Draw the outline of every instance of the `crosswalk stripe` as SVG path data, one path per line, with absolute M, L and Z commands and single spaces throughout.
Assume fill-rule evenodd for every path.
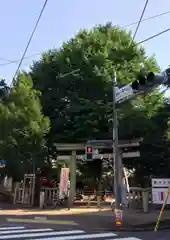
M 108 240 L 143 240 L 138 238 L 132 237 L 124 237 L 126 238 L 123 237 L 121 238 L 107 239 Z M 41 240 L 42 240 L 42 239 L 41 238 Z
M 70 231 L 64 231 L 50 232 L 44 233 L 46 232 L 40 233 L 25 233 L 21 234 L 9 235 L 0 235 L 0 239 L 6 239 L 19 238 L 17 239 L 22 238 L 37 237 L 43 237 L 48 235 L 49 236 L 55 236 L 74 234 L 80 234 L 85 233 L 85 232 L 81 230 L 77 230 L 77 231 L 72 230 Z M 49 237 L 44 238 L 46 239 Z
M 34 232 L 43 232 L 54 231 L 52 229 L 48 228 L 46 229 L 28 229 L 24 230 L 26 229 L 22 230 L 16 230 L 4 231 L 0 231 L 0 235 L 5 234 L 21 233 Z
M 21 226 L 17 226 L 19 227 L 2 227 L 1 226 L 0 231 L 3 230 L 10 230 L 21 229 L 25 229 L 25 227 Z
M 97 233 L 93 233 L 89 234 L 82 230 L 77 230 L 57 231 L 53 230 L 55 229 L 47 228 L 27 228 L 24 226 L 18 226 L 12 227 L 14 226 L 6 226 L 8 227 L 3 226 L 5 227 L 0 227 L 0 239 L 16 239 L 23 238 L 26 240 L 31 240 L 29 239 L 38 240 L 74 240 L 93 239 L 122 240 L 142 240 L 141 238 L 131 237 L 122 237 L 118 236 L 118 234 L 111 232 Z
M 57 240 L 55 239 L 60 240 L 72 240 L 87 239 L 101 238 L 108 237 L 115 237 L 118 235 L 114 233 L 99 233 L 97 234 L 85 234 L 81 235 L 65 236 L 59 237 L 55 238 L 55 237 L 50 238 L 48 237 L 41 239 L 41 240 Z M 36 240 L 40 240 L 40 239 L 33 239 Z M 115 240 L 117 240 L 116 238 Z

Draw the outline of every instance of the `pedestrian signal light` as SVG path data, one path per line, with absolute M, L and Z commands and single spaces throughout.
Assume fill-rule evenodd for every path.
M 93 148 L 90 146 L 86 146 L 86 160 L 88 161 L 92 161 L 93 159 Z
M 87 150 L 88 153 L 91 153 L 92 152 L 92 148 L 90 147 L 88 147 Z

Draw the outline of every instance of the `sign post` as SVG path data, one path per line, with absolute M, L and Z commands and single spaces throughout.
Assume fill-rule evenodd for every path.
M 162 204 L 162 206 L 157 220 L 155 225 L 154 232 L 157 232 L 158 230 L 160 221 L 163 214 L 163 212 L 165 208 L 166 204 L 170 204 L 170 197 L 169 199 L 170 191 L 170 179 L 160 178 L 153 178 L 152 181 L 152 203 L 155 204 Z
M 167 202 L 168 198 L 170 194 L 170 188 L 169 186 L 168 191 L 166 197 L 164 200 L 163 204 L 161 209 L 157 220 L 156 223 L 154 230 L 154 232 L 157 232 L 158 230 L 159 225 L 163 212 Z

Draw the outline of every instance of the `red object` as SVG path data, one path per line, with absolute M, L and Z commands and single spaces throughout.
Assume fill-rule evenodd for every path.
M 53 180 L 45 178 L 41 178 L 41 183 L 42 185 L 53 186 L 55 185 L 55 180 Z
M 92 148 L 90 147 L 88 147 L 87 150 L 87 152 L 91 153 L 92 152 Z
M 116 226 L 121 226 L 122 224 L 122 211 L 117 209 L 115 209 L 116 222 Z
M 164 198 L 164 192 L 161 192 L 161 199 L 163 202 Z

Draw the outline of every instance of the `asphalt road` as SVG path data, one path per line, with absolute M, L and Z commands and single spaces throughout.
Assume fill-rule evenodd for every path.
M 137 233 L 132 232 L 124 233 L 126 232 L 120 233 L 107 231 L 103 232 L 98 232 L 79 230 L 81 229 L 75 230 L 59 230 L 61 229 L 56 230 L 52 228 L 49 228 L 43 225 L 42 227 L 38 227 L 29 225 L 25 225 L 11 224 L 10 225 L 6 225 L 0 226 L 0 239 L 17 239 L 17 240 L 21 239 L 44 240 L 81 240 L 85 239 L 90 240 L 90 239 L 103 240 L 150 240 L 151 238 L 155 240 L 169 240 L 170 238 L 170 232 L 155 233 L 151 232 L 145 233 L 147 232 Z
M 152 240 L 150 239 L 158 240 L 170 240 L 170 231 L 161 231 L 155 234 L 153 231 L 147 232 L 117 232 L 113 231 L 109 226 L 109 229 L 102 227 L 102 221 L 98 226 L 96 218 L 88 218 L 77 216 L 53 216 L 48 218 L 44 218 L 44 216 L 8 216 L 0 216 L 0 239 L 18 239 L 23 240 L 27 239 L 38 240 L 79 240 L 83 239 L 114 240 Z M 104 220 L 107 221 L 107 219 Z
M 103 218 L 97 217 L 99 216 L 76 214 L 78 215 L 15 215 L 17 216 L 11 215 L 1 215 L 0 218 L 0 224 L 5 222 L 10 223 L 17 223 L 24 224 L 22 223 L 34 225 L 36 224 L 38 226 L 45 225 L 49 227 L 53 226 L 53 228 L 68 229 L 66 228 L 73 229 L 82 229 L 85 231 L 101 231 L 112 230 L 113 223 L 112 219 L 108 219 L 107 217 L 101 217 Z
M 17 223 L 15 222 L 7 222 L 5 218 L 4 219 L 0 218 L 0 239 L 10 239 L 23 240 L 27 239 L 38 240 L 81 240 L 85 239 L 90 240 L 90 239 L 103 240 L 152 240 L 150 239 L 159 240 L 170 240 L 170 231 L 161 231 L 157 233 L 151 232 L 117 232 L 98 229 L 99 230 L 94 230 L 90 227 L 85 229 L 81 229 L 81 226 L 77 225 L 78 226 L 73 226 L 66 224 L 65 225 L 59 224 L 48 224 L 44 223 L 22 222 Z

